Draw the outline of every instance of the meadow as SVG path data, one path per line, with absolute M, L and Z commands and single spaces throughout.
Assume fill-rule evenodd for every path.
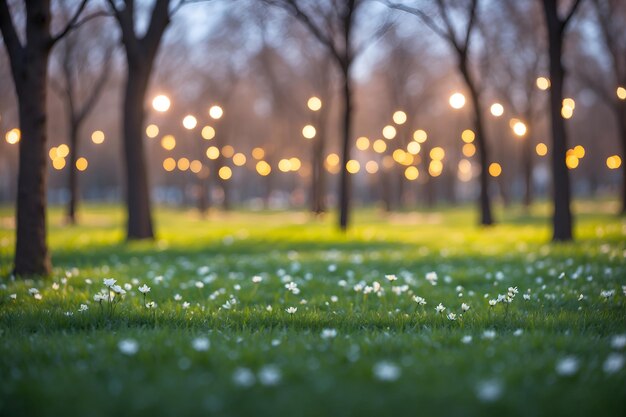
M 358 210 L 348 234 L 337 233 L 333 214 L 320 221 L 303 212 L 252 212 L 214 213 L 202 220 L 192 211 L 159 208 L 156 215 L 158 235 L 156 242 L 124 243 L 122 209 L 116 206 L 85 206 L 80 213 L 80 227 L 64 227 L 60 208 L 49 212 L 49 244 L 53 255 L 54 275 L 43 279 L 19 280 L 9 276 L 14 240 L 12 210 L 0 208 L 0 416 L 220 415 L 293 416 L 341 415 L 346 416 L 414 415 L 449 416 L 625 416 L 626 408 L 626 219 L 615 216 L 613 201 L 576 202 L 576 243 L 551 244 L 547 206 L 538 205 L 530 216 L 518 207 L 498 211 L 498 226 L 477 228 L 474 207 L 383 214 L 371 209 Z

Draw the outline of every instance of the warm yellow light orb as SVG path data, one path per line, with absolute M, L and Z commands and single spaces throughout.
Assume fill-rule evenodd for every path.
M 421 129 L 417 129 L 413 134 L 413 140 L 414 140 L 419 143 L 424 143 L 427 139 L 427 132 Z
M 5 139 L 8 144 L 16 144 L 20 141 L 21 137 L 21 132 L 18 128 L 14 128 L 12 129 L 6 133 L 5 138 Z
M 316 134 L 316 130 L 314 126 L 310 125 L 305 125 L 302 130 L 302 134 L 304 138 L 308 139 L 312 139 L 314 138 Z
M 289 159 L 289 161 L 291 165 L 291 170 L 293 171 L 297 171 L 301 168 L 302 164 L 299 158 L 295 157 L 293 157 Z
M 568 106 L 563 106 L 561 112 L 562 117 L 565 119 L 570 119 L 573 115 L 573 108 Z
M 265 155 L 265 151 L 261 148 L 259 147 L 255 147 L 252 151 L 252 155 L 254 159 L 259 160 L 263 159 Z
M 231 178 L 232 176 L 232 172 L 231 168 L 227 166 L 224 166 L 220 168 L 218 172 L 218 176 L 223 180 L 227 180 Z
M 502 116 L 504 112 L 504 108 L 502 104 L 498 103 L 493 103 L 490 107 L 490 111 L 493 116 L 498 117 Z
M 174 136 L 172 135 L 165 135 L 161 140 L 161 144 L 162 148 L 169 151 L 172 150 L 176 147 L 176 140 Z
M 392 117 L 393 121 L 397 124 L 400 125 L 404 124 L 407 120 L 407 116 L 405 112 L 400 110 L 399 110 L 395 112 L 394 113 Z
M 574 169 L 578 167 L 579 165 L 579 159 L 577 156 L 572 153 L 566 156 L 566 166 L 570 169 Z
M 175 158 L 167 157 L 163 162 L 163 167 L 165 171 L 169 172 L 173 171 L 176 167 L 176 161 L 173 159 Z
M 65 167 L 66 163 L 65 158 L 63 157 L 57 157 L 53 160 L 52 164 L 55 170 L 61 170 Z
M 606 161 L 606 164 L 608 168 L 614 170 L 614 169 L 618 169 L 621 165 L 622 164 L 622 160 L 620 156 L 618 155 L 613 155 L 609 157 L 608 157 Z
M 148 138 L 154 138 L 159 135 L 159 130 L 158 126 L 154 124 L 151 124 L 146 127 L 146 134 Z M 93 136 L 92 139 L 93 141 Z
M 429 174 L 433 177 L 438 177 L 442 172 L 443 168 L 443 164 L 441 161 L 437 160 L 432 160 L 429 165 L 429 170 L 428 168 Z
M 207 158 L 214 160 L 218 158 L 220 154 L 219 148 L 218 148 L 215 146 L 211 146 L 207 148 L 206 153 Z
M 543 91 L 544 91 L 551 87 L 550 86 L 551 84 L 549 79 L 545 77 L 538 77 L 536 80 L 536 84 L 539 89 Z
M 346 170 L 351 174 L 355 174 L 359 172 L 360 170 L 360 163 L 356 160 L 349 160 L 346 164 Z
M 246 157 L 243 153 L 239 152 L 233 155 L 233 163 L 237 166 L 241 166 L 245 165 L 247 159 Z
M 387 146 L 384 140 L 380 139 L 378 139 L 373 143 L 372 147 L 374 151 L 378 153 L 382 153 L 386 151 L 387 147 Z
M 617 97 L 621 100 L 626 100 L 626 88 L 622 87 L 624 86 L 618 86 L 616 90 Z
M 476 149 L 475 145 L 472 143 L 467 143 L 463 145 L 462 152 L 465 157 L 471 157 L 475 155 Z
M 495 162 L 490 164 L 488 169 L 489 173 L 492 177 L 498 177 L 500 176 L 502 172 L 502 168 L 500 164 Z
M 308 98 L 307 105 L 307 107 L 312 111 L 319 111 L 322 107 L 322 103 L 321 99 L 315 96 Z
M 467 129 L 463 131 L 461 137 L 464 143 L 472 143 L 475 139 L 475 134 L 471 129 Z
M 221 154 L 226 158 L 230 158 L 234 155 L 235 151 L 232 145 L 225 145 L 222 149 Z
M 366 137 L 362 136 L 362 137 L 357 138 L 356 142 L 356 146 L 358 150 L 364 151 L 368 149 L 370 145 L 370 140 Z
M 520 137 L 524 136 L 527 132 L 527 127 L 524 122 L 518 121 L 513 124 L 513 125 L 512 129 L 515 135 L 519 137 Z
M 390 125 L 386 125 L 382 130 L 382 134 L 384 138 L 390 140 L 396 137 L 397 132 L 395 127 Z
M 414 141 L 411 141 L 407 146 L 407 150 L 410 154 L 415 155 L 419 154 L 419 153 L 421 150 L 421 145 L 418 143 Z
M 290 159 L 281 159 L 278 164 L 278 169 L 282 172 L 289 172 L 291 169 L 291 162 L 288 160 Z
M 80 171 L 85 171 L 88 167 L 88 161 L 86 158 L 82 157 L 81 157 L 77 159 L 75 163 L 76 168 Z
M 465 96 L 461 93 L 457 92 L 457 93 L 452 94 L 449 99 L 449 103 L 452 108 L 455 109 L 459 109 L 463 108 L 466 102 Z
M 163 95 L 157 95 L 152 101 L 152 105 L 154 109 L 158 112 L 165 112 L 169 109 L 171 104 L 170 100 L 167 96 Z
M 202 128 L 201 135 L 205 140 L 210 140 L 214 138 L 216 134 L 216 132 L 214 128 L 210 126 L 207 125 Z
M 378 172 L 379 168 L 379 166 L 377 162 L 373 160 L 369 160 L 365 165 L 365 168 L 366 172 L 370 174 L 374 174 Z
M 183 119 L 182 123 L 184 128 L 188 130 L 192 130 L 193 129 L 197 126 L 197 118 L 192 115 L 186 115 Z
M 64 144 L 62 144 L 57 147 L 57 153 L 58 157 L 63 158 L 67 157 L 69 153 L 70 150 L 68 145 Z
M 91 139 L 94 144 L 101 144 L 104 142 L 105 138 L 105 133 L 99 130 L 97 130 L 93 132 L 91 136 Z
M 410 166 L 405 169 L 404 174 L 407 179 L 412 181 L 417 179 L 419 176 L 419 171 L 417 167 L 413 166 Z
M 586 153 L 585 149 L 582 145 L 578 145 L 573 148 L 573 153 L 576 157 L 580 159 L 584 158 L 584 157 Z
M 564 98 L 562 103 L 563 107 L 569 107 L 573 110 L 575 110 L 575 103 L 574 99 L 570 98 Z
M 256 170 L 259 175 L 264 176 L 268 176 L 271 172 L 271 167 L 266 161 L 262 160 L 256 163 Z
M 535 148 L 536 152 L 538 156 L 544 156 L 547 154 L 548 150 L 547 145 L 544 143 L 538 143 Z
M 333 152 L 326 157 L 326 164 L 329 166 L 336 166 L 339 164 L 340 160 L 339 156 Z
M 190 166 L 190 162 L 188 158 L 183 157 L 179 159 L 177 163 L 177 166 L 180 171 L 186 171 L 188 170 Z
M 216 105 L 209 107 L 209 116 L 214 119 L 216 120 L 220 119 L 223 115 L 224 111 L 223 110 L 220 106 Z
M 193 173 L 197 174 L 201 172 L 203 165 L 201 161 L 199 160 L 192 160 L 190 164 L 190 169 Z
M 432 148 L 429 154 L 429 155 L 432 160 L 436 160 L 439 161 L 443 160 L 445 156 L 445 152 L 443 148 L 439 147 L 436 147 Z

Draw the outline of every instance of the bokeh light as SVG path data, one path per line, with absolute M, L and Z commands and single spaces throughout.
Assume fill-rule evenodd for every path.
M 368 149 L 370 145 L 370 142 L 368 138 L 363 136 L 356 139 L 356 146 L 358 150 L 364 151 Z
M 184 128 L 188 130 L 192 130 L 193 129 L 197 126 L 197 118 L 192 115 L 186 115 L 183 119 L 182 123 Z
M 222 166 L 218 171 L 218 176 L 223 180 L 227 180 L 231 178 L 232 176 L 232 171 L 230 167 L 226 166 Z
M 165 135 L 161 140 L 161 144 L 162 148 L 169 151 L 173 150 L 176 146 L 176 140 L 174 136 L 172 135 Z
M 472 130 L 468 129 L 467 129 L 463 131 L 461 137 L 464 143 L 472 143 L 475 139 L 475 134 Z
M 322 107 L 322 103 L 321 99 L 315 96 L 308 98 L 307 105 L 307 107 L 312 111 L 319 111 Z
M 309 124 L 310 125 L 305 125 L 302 130 L 302 134 L 304 138 L 309 139 L 313 139 L 316 135 L 316 131 L 315 127 Z
M 216 105 L 209 107 L 209 116 L 213 119 L 217 120 L 221 118 L 222 118 L 223 114 L 224 113 L 222 108 L 220 106 Z
M 153 124 L 151 124 L 146 127 L 146 134 L 148 138 L 153 138 L 157 137 L 159 133 L 159 129 L 157 125 Z M 92 139 L 93 141 L 93 137 L 92 135 Z
M 399 125 L 405 124 L 407 120 L 407 116 L 405 112 L 400 110 L 399 110 L 395 112 L 394 113 L 392 117 L 392 118 L 394 122 L 395 123 Z
M 99 130 L 97 130 L 93 132 L 91 136 L 91 139 L 94 144 L 101 144 L 103 143 L 105 139 L 105 135 L 103 131 Z
M 77 169 L 77 170 L 81 171 L 81 172 L 86 170 L 88 167 L 88 161 L 85 157 L 81 157 L 76 160 L 75 165 Z
M 152 101 L 152 108 L 158 112 L 165 112 L 170 109 L 171 104 L 170 99 L 165 95 L 157 95 Z
M 498 177 L 500 176 L 502 172 L 502 168 L 500 164 L 496 162 L 494 162 L 489 165 L 488 170 L 489 174 L 493 177 Z
M 621 157 L 618 155 L 613 155 L 608 157 L 606 161 L 606 165 L 608 168 L 612 170 L 620 168 L 622 161 Z
M 463 108 L 466 102 L 466 98 L 465 97 L 462 93 L 456 92 L 450 96 L 449 101 L 450 106 L 454 109 L 459 109 Z
M 535 150 L 538 156 L 544 156 L 547 154 L 548 150 L 548 148 L 546 144 L 541 142 L 536 145 Z
M 207 158 L 214 160 L 218 158 L 219 158 L 220 153 L 219 148 L 218 148 L 215 146 L 211 146 L 207 148 L 206 153 Z
M 493 103 L 490 107 L 490 111 L 493 116 L 498 117 L 502 116 L 504 113 L 504 108 L 502 104 L 498 103 Z
M 536 84 L 539 89 L 543 91 L 544 91 L 551 87 L 550 86 L 551 84 L 549 79 L 545 77 L 538 77 L 536 80 Z
M 391 125 L 386 125 L 382 130 L 382 134 L 384 138 L 390 140 L 395 138 L 397 133 L 397 131 L 395 127 Z

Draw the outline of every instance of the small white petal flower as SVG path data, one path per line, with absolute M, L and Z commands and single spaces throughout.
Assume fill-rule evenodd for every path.
M 425 298 L 415 295 L 414 297 L 413 295 L 413 300 L 419 305 L 426 305 L 426 301 Z
M 188 309 L 190 307 L 190 303 L 188 302 L 183 302 L 182 307 L 184 309 Z
M 376 379 L 380 381 L 387 382 L 392 382 L 397 380 L 401 375 L 401 371 L 400 367 L 393 363 L 388 361 L 382 361 L 375 364 L 373 368 L 373 373 Z
M 89 307 L 85 304 L 81 304 L 78 310 L 80 312 L 82 312 L 87 311 Z
M 456 320 L 457 317 L 455 313 L 451 312 L 447 315 L 447 318 L 452 321 Z
M 252 282 L 255 283 L 259 283 L 263 281 L 263 280 L 262 276 L 256 275 L 252 277 Z
M 151 309 L 156 309 L 158 305 L 153 301 L 151 301 L 145 304 L 146 308 Z
M 527 301 L 531 299 L 531 295 L 527 293 L 526 293 L 524 294 L 523 295 L 523 299 Z
M 626 334 L 622 334 L 618 335 L 614 335 L 611 340 L 611 347 L 614 349 L 620 350 L 626 347 Z
M 288 307 L 285 311 L 290 314 L 292 314 L 296 313 L 297 309 L 297 307 Z
M 485 330 L 482 337 L 485 339 L 490 340 L 494 339 L 496 336 L 496 331 L 494 330 Z
M 143 294 L 146 294 L 150 292 L 151 288 L 149 287 L 145 284 L 142 285 L 142 286 L 138 288 L 139 292 Z
M 104 285 L 109 288 L 113 287 L 117 281 L 117 280 L 110 278 L 106 279 L 104 279 Z
M 271 312 L 272 312 L 273 309 L 271 305 L 267 305 L 266 307 L 266 311 Z
M 463 344 L 467 344 L 471 343 L 473 338 L 472 337 L 471 335 L 466 335 L 462 337 L 461 341 Z
M 39 293 L 39 290 L 36 288 L 30 288 L 28 291 L 30 295 L 34 295 Z
M 446 310 L 446 307 L 441 304 L 443 303 L 439 303 L 435 308 L 436 312 L 439 313 L 444 313 L 442 312 Z
M 395 275 L 385 275 L 385 277 L 388 281 L 392 282 L 397 280 L 397 276 Z
M 39 293 L 36 294 L 35 293 L 33 297 L 37 300 L 41 300 L 42 299 L 42 295 Z
M 55 281 L 52 285 L 52 289 L 54 290 L 58 290 L 60 287 L 58 283 L 56 282 Z
M 329 339 L 334 338 L 337 336 L 337 332 L 336 329 L 332 329 L 328 328 L 329 329 L 323 329 L 321 335 L 322 338 L 325 339 Z
M 174 296 L 174 300 L 177 301 L 178 301 L 182 300 L 182 296 L 179 294 L 175 294 Z
M 14 293 L 10 295 L 10 298 L 14 300 L 18 299 L 17 298 L 17 294 L 15 293 Z
M 463 312 L 467 312 L 471 307 L 467 304 L 466 303 L 462 303 L 461 308 Z
M 606 359 L 603 364 L 603 371 L 608 374 L 613 374 L 619 371 L 623 368 L 625 361 L 624 355 L 617 353 L 611 353 Z
M 195 338 L 192 342 L 192 345 L 193 349 L 199 352 L 204 351 L 208 351 L 208 350 L 210 346 L 210 342 L 208 338 L 204 337 L 197 337 L 199 338 Z
M 497 300 L 495 299 L 490 299 L 489 302 L 489 306 L 493 307 L 494 306 L 497 304 Z
M 578 301 L 581 301 L 585 298 L 583 294 L 581 293 L 578 297 Z
M 523 330 L 521 329 L 516 329 L 513 334 L 513 335 L 518 337 L 522 335 L 523 334 Z
M 118 347 L 121 353 L 125 354 L 126 355 L 131 356 L 137 353 L 139 349 L 139 345 L 137 341 L 133 339 L 123 339 L 118 343 Z
M 117 285 L 114 285 L 110 287 L 111 291 L 112 291 L 117 294 L 122 295 L 126 294 L 126 292 L 121 286 Z
M 277 366 L 273 365 L 266 365 L 260 369 L 258 374 L 258 378 L 261 384 L 267 386 L 274 386 L 280 383 L 282 378 L 282 374 L 280 370 Z
M 579 361 L 576 357 L 572 356 L 568 356 L 558 361 L 555 368 L 557 373 L 562 376 L 570 376 L 576 374 L 580 366 Z
M 247 368 L 240 367 L 235 369 L 233 373 L 232 380 L 235 385 L 246 388 L 254 385 L 256 379 L 253 372 Z

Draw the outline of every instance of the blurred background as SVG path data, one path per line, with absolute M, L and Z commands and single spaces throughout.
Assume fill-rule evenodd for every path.
M 337 67 L 327 51 L 299 20 L 261 0 L 215 1 L 187 5 L 176 12 L 160 46 L 147 96 L 145 130 L 146 154 L 152 202 L 175 207 L 272 209 L 303 208 L 321 212 L 336 205 L 340 163 L 342 94 Z M 361 7 L 354 31 L 355 44 L 363 43 L 353 67 L 354 115 L 351 159 L 347 167 L 352 179 L 352 198 L 354 206 L 377 205 L 386 210 L 461 203 L 476 199 L 479 189 L 471 104 L 466 87 L 457 69 L 457 58 L 445 41 L 416 17 L 393 9 L 380 2 L 367 2 Z M 550 136 L 547 37 L 540 1 L 483 1 L 472 38 L 472 68 L 481 87 L 490 152 L 491 197 L 504 205 L 545 198 L 550 191 Z M 48 202 L 67 205 L 70 199 L 70 171 L 77 173 L 80 200 L 91 202 L 120 202 L 124 200 L 121 116 L 126 61 L 118 27 L 111 17 L 100 17 L 72 32 L 55 47 L 50 58 L 48 91 Z M 567 164 L 575 197 L 616 196 L 620 191 L 623 151 L 612 104 L 626 98 L 623 80 L 618 79 L 603 34 L 603 22 L 595 1 L 583 2 L 568 30 L 563 58 L 567 71 L 563 112 L 569 136 Z M 16 200 L 19 130 L 16 98 L 5 48 L 0 48 L 0 203 L 14 204 Z M 75 161 L 69 158 L 71 121 L 68 115 L 68 85 L 76 102 L 94 102 L 80 126 Z M 313 170 L 317 143 L 323 142 L 323 202 L 313 202 Z M 72 11 L 78 2 L 53 0 L 53 27 Z M 151 9 L 151 1 L 137 1 L 137 22 L 140 31 Z M 612 2 L 610 12 L 626 22 L 624 2 Z M 531 149 L 529 161 L 522 158 L 524 149 Z M 14 3 L 18 19 L 21 2 Z M 532 187 L 527 191 L 528 172 Z

